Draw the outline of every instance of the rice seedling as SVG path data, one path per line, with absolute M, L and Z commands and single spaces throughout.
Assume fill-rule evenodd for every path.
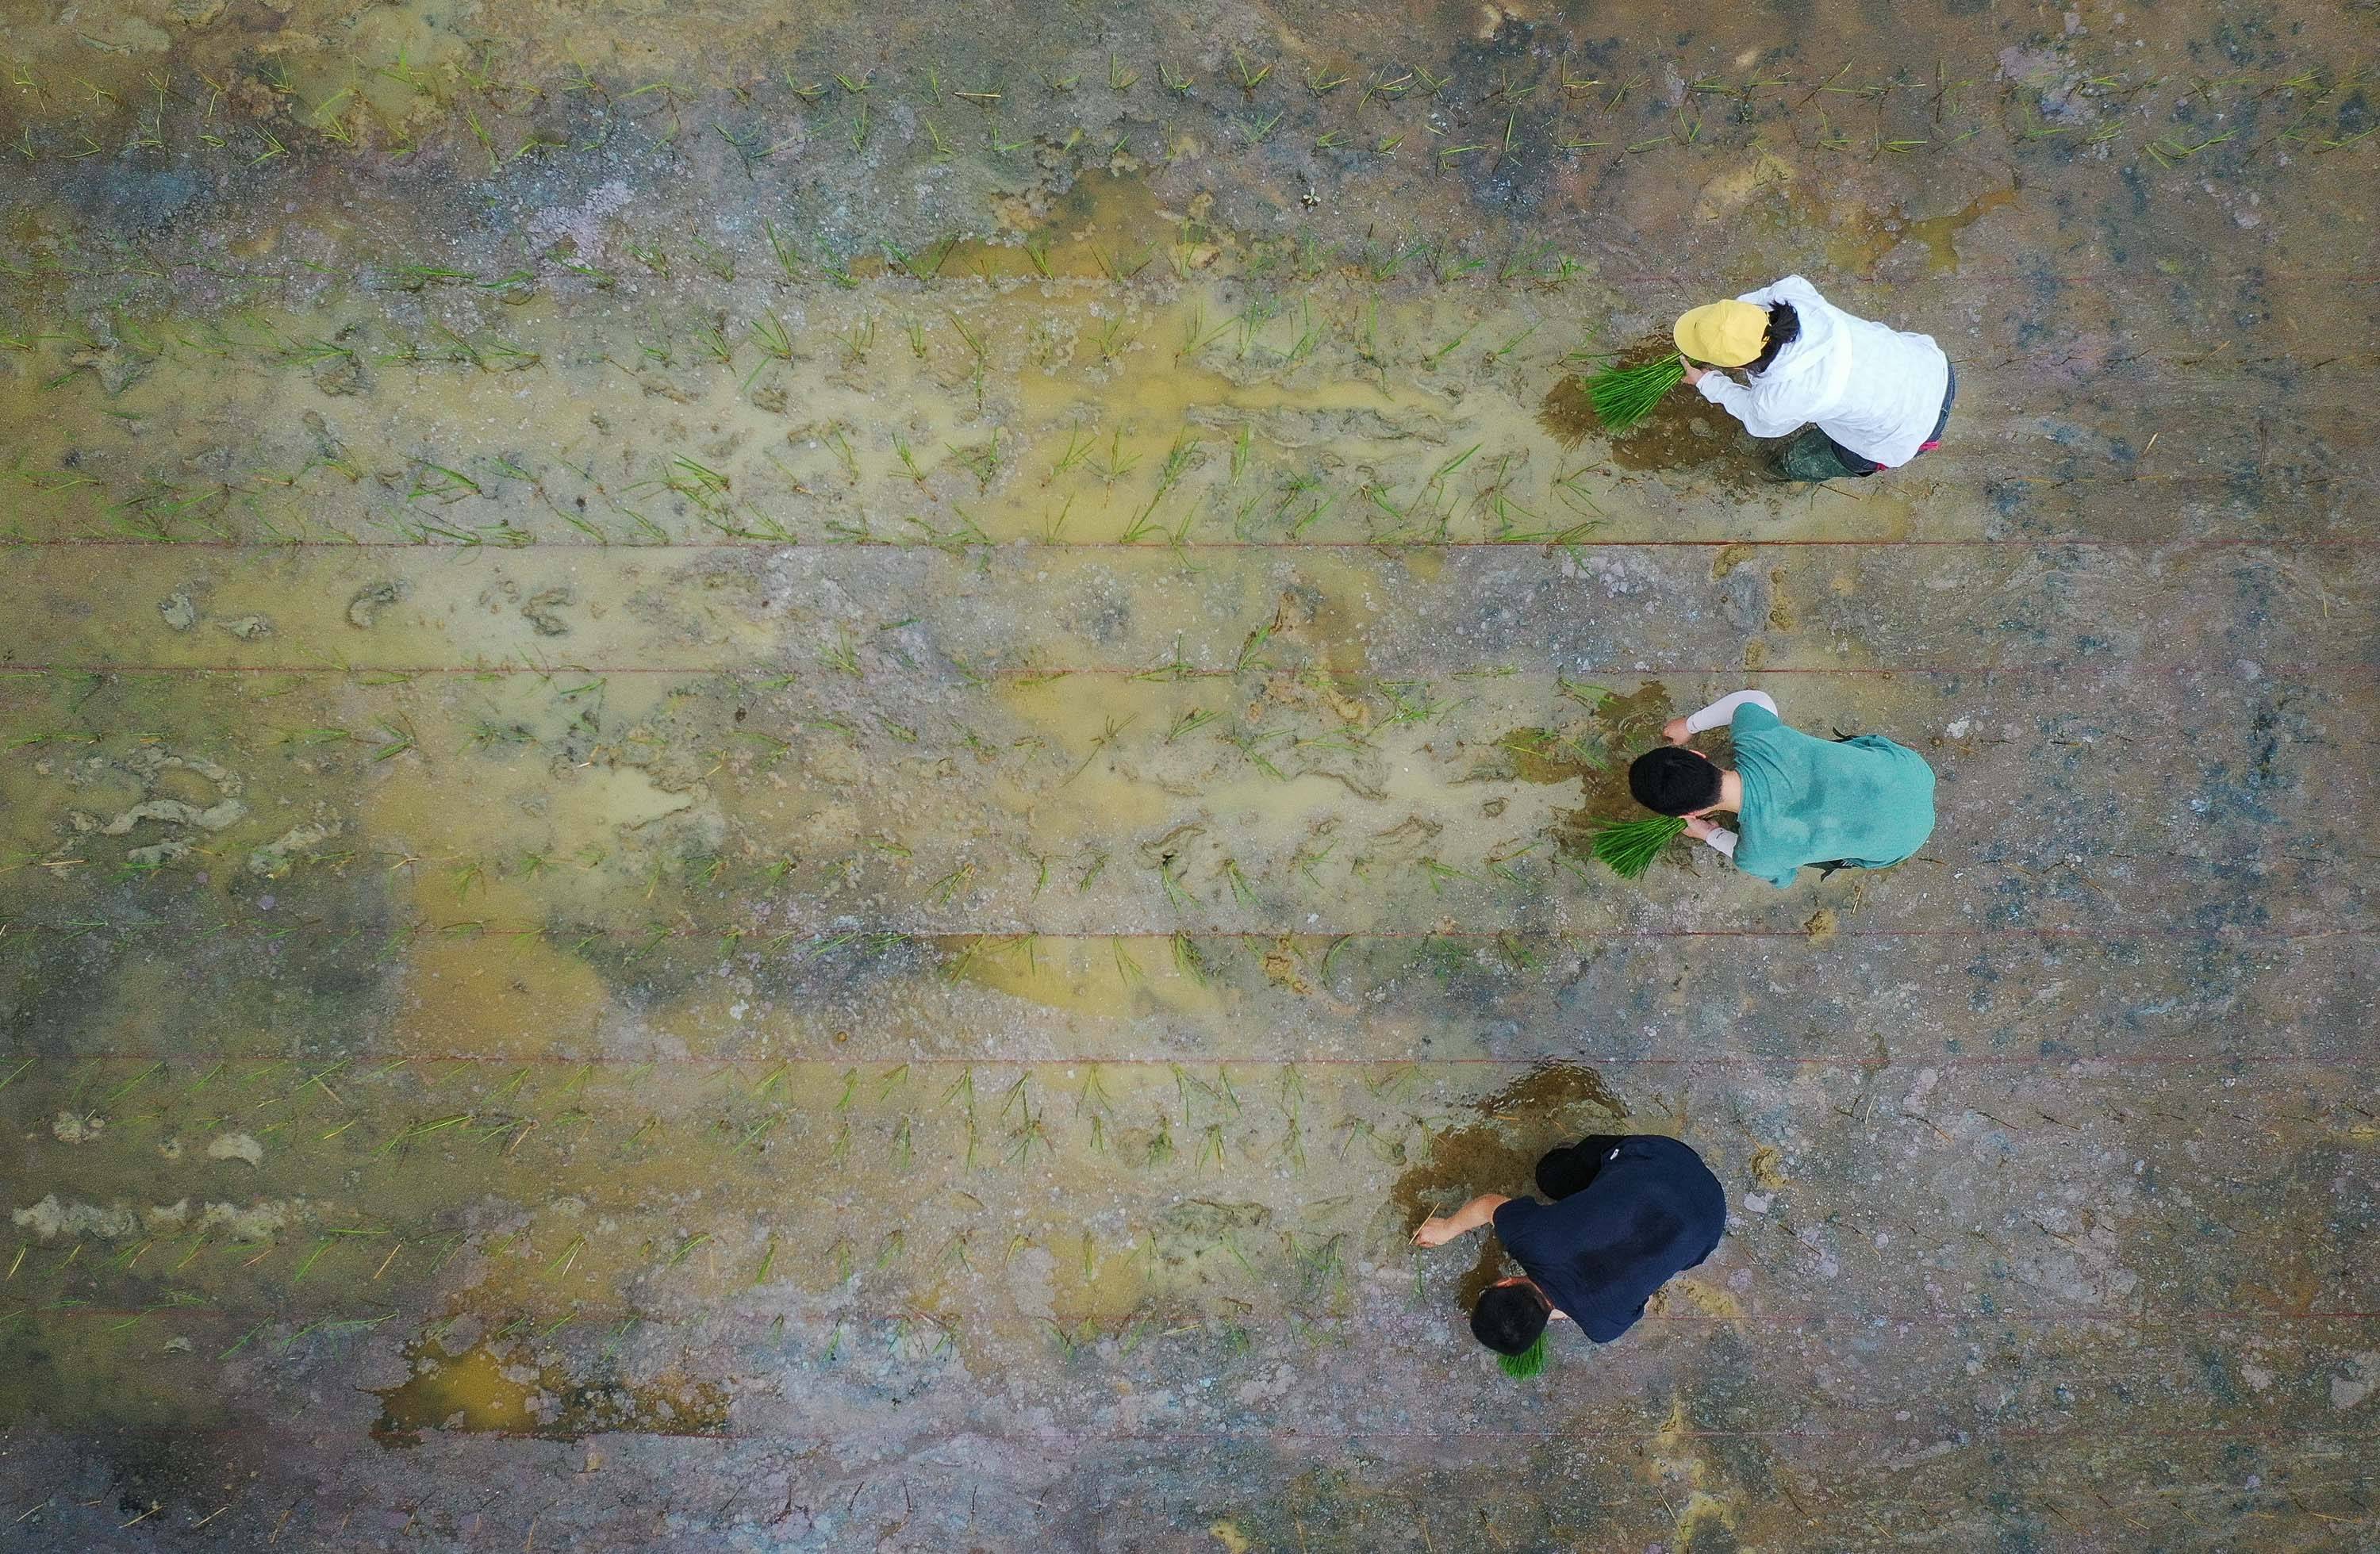
M 1591 836 L 1591 849 L 1595 856 L 1625 880 L 1640 879 L 1663 850 L 1686 831 L 1686 821 L 1682 817 L 1654 816 L 1629 820 L 1607 821 L 1596 828 Z
M 1537 1376 L 1545 1370 L 1548 1356 L 1547 1335 L 1542 1331 L 1530 1347 L 1517 1354 L 1499 1354 L 1498 1365 L 1504 1374 L 1516 1379 L 1524 1379 Z
M 989 353 L 988 344 L 980 334 L 969 327 L 966 322 L 954 312 L 945 311 L 964 341 L 979 363 L 988 360 Z
M 1633 428 L 1650 414 L 1663 395 L 1683 380 L 1685 368 L 1682 358 L 1667 353 L 1655 360 L 1630 368 L 1613 367 L 1586 379 L 1586 387 L 1593 409 L 1609 432 L 1619 433 Z
M 1462 346 L 1479 326 L 1475 322 L 1441 346 L 1427 358 L 1430 367 L 1435 370 L 1442 366 L 1446 357 Z
M 1426 856 L 1416 860 L 1416 866 L 1423 870 L 1428 880 L 1434 894 L 1442 893 L 1447 880 L 1457 880 L 1478 882 L 1475 876 L 1443 864 L 1435 858 Z
M 1155 244 L 1146 244 L 1136 254 L 1119 259 L 1110 257 L 1106 250 L 1094 244 L 1090 248 L 1093 256 L 1111 284 L 1120 285 L 1135 278 L 1156 257 Z
M 375 763 L 385 761 L 414 749 L 418 743 L 418 736 L 409 720 L 399 714 L 391 719 L 386 718 L 376 720 L 375 725 L 383 738 L 375 745 L 370 759 Z
M 1528 328 L 1488 355 L 1488 361 L 1492 364 L 1500 361 L 1536 333 L 1539 325 L 1533 322 Z

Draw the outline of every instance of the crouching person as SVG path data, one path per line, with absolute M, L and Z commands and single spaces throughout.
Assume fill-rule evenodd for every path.
M 1676 320 L 1672 335 L 1688 366 L 1684 379 L 1707 400 L 1733 415 L 1755 438 L 1777 438 L 1799 431 L 1778 454 L 1771 467 L 1778 477 L 1792 482 L 1869 477 L 1938 447 L 1947 429 L 1956 392 L 1955 372 L 1936 340 L 1854 316 L 1831 305 L 1803 278 L 1793 274 L 1756 292 L 1693 309 Z M 1747 381 L 1739 385 L 1728 372 L 1744 369 Z
M 1413 1232 L 1415 1244 L 1432 1248 L 1491 1223 L 1504 1248 L 1524 1272 L 1485 1290 L 1471 1314 L 1474 1336 L 1503 1358 L 1506 1371 L 1524 1377 L 1543 1367 L 1548 1322 L 1566 1318 L 1598 1344 L 1616 1340 L 1642 1317 L 1646 1299 L 1674 1274 L 1702 1264 L 1723 1235 L 1726 1208 L 1723 1188 L 1694 1150 L 1677 1139 L 1658 1135 L 1591 1135 L 1579 1144 L 1550 1150 L 1536 1166 L 1536 1184 L 1550 1202 L 1483 1194 L 1449 1215 L 1430 1217 Z
M 1820 739 L 1782 724 L 1770 696 L 1744 689 L 1664 725 L 1665 744 L 1637 758 L 1629 770 L 1630 791 L 1640 803 L 1658 813 L 1687 818 L 1687 833 L 1730 857 L 1737 868 L 1784 888 L 1803 866 L 1818 867 L 1822 879 L 1840 868 L 1882 868 L 1909 857 L 1929 836 L 1935 822 L 1935 774 L 1921 756 L 1888 739 L 1872 734 Z M 1724 722 L 1731 729 L 1736 768 L 1721 768 L 1686 741 Z M 1738 829 L 1722 828 L 1706 818 L 1722 810 L 1737 816 Z

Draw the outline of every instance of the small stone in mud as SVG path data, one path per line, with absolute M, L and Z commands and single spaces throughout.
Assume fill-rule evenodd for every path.
M 327 824 L 310 824 L 294 828 L 271 843 L 250 852 L 248 860 L 249 872 L 261 878 L 277 878 L 286 873 L 297 855 L 339 834 L 344 827 L 339 821 Z
M 105 1120 L 96 1116 L 60 1111 L 51 1126 L 53 1134 L 60 1142 L 75 1145 L 97 1140 L 105 1128 Z
M 221 624 L 225 629 L 242 640 L 252 640 L 273 636 L 274 627 L 269 617 L 260 613 L 251 613 Z
M 261 1145 L 251 1135 L 242 1133 L 220 1135 L 211 1142 L 207 1150 L 207 1158 L 213 1160 L 242 1160 L 253 1167 L 261 1167 L 264 1153 Z
M 360 590 L 351 600 L 346 613 L 350 625 L 358 628 L 368 629 L 374 625 L 382 610 L 397 602 L 403 594 L 402 585 L 393 581 L 382 581 Z
M 178 589 L 159 602 L 158 608 L 164 622 L 172 630 L 188 631 L 197 623 L 198 611 L 187 589 Z

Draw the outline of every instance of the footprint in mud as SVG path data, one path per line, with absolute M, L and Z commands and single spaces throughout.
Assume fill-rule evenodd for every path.
M 88 757 L 70 775 L 77 783 L 101 784 L 128 777 L 137 786 L 139 800 L 104 819 L 83 809 L 68 809 L 67 821 L 77 833 L 128 837 L 145 822 L 178 827 L 210 834 L 225 831 L 249 815 L 249 807 L 241 796 L 245 783 L 236 772 L 204 758 L 180 756 L 154 747 L 143 747 L 116 761 L 103 756 Z M 137 867 L 156 868 L 189 856 L 194 844 L 179 837 L 129 849 L 127 862 Z M 212 802 L 201 804 L 168 792 L 178 773 L 188 773 L 213 789 Z
M 351 625 L 359 629 L 369 629 L 375 625 L 382 613 L 400 601 L 406 587 L 401 581 L 384 580 L 362 589 L 352 596 L 346 611 L 346 618 Z
M 1408 1229 L 1429 1213 L 1440 1212 L 1483 1192 L 1519 1196 L 1532 1192 L 1536 1162 L 1548 1148 L 1575 1141 L 1630 1115 L 1629 1109 L 1595 1069 L 1572 1062 L 1548 1062 L 1475 1104 L 1483 1121 L 1432 1135 L 1427 1159 L 1402 1174 L 1390 1189 L 1390 1200 Z M 1460 1282 L 1457 1299 L 1466 1310 L 1500 1274 L 1505 1254 L 1491 1226 L 1481 1238 L 1477 1259 Z
M 539 637 L 557 637 L 570 634 L 571 623 L 559 613 L 576 602 L 572 590 L 565 587 L 548 588 L 525 597 L 520 586 L 507 579 L 500 579 L 480 594 L 480 604 L 492 613 L 500 613 L 507 606 L 514 608 L 529 622 Z

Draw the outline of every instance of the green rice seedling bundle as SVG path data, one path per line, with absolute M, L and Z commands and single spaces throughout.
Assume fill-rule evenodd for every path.
M 1591 849 L 1595 856 L 1625 880 L 1640 879 L 1658 855 L 1686 830 L 1686 821 L 1682 817 L 1653 816 L 1636 819 L 1606 821 L 1592 832 Z
M 1539 1375 L 1547 1366 L 1548 1355 L 1547 1336 L 1542 1330 L 1529 1348 L 1516 1354 L 1499 1354 L 1498 1359 L 1499 1366 L 1506 1375 L 1517 1379 L 1524 1379 Z
M 1595 412 L 1606 430 L 1616 434 L 1629 430 L 1648 416 L 1662 396 L 1684 379 L 1683 360 L 1670 353 L 1660 358 L 1635 367 L 1608 369 L 1586 379 L 1586 388 Z

